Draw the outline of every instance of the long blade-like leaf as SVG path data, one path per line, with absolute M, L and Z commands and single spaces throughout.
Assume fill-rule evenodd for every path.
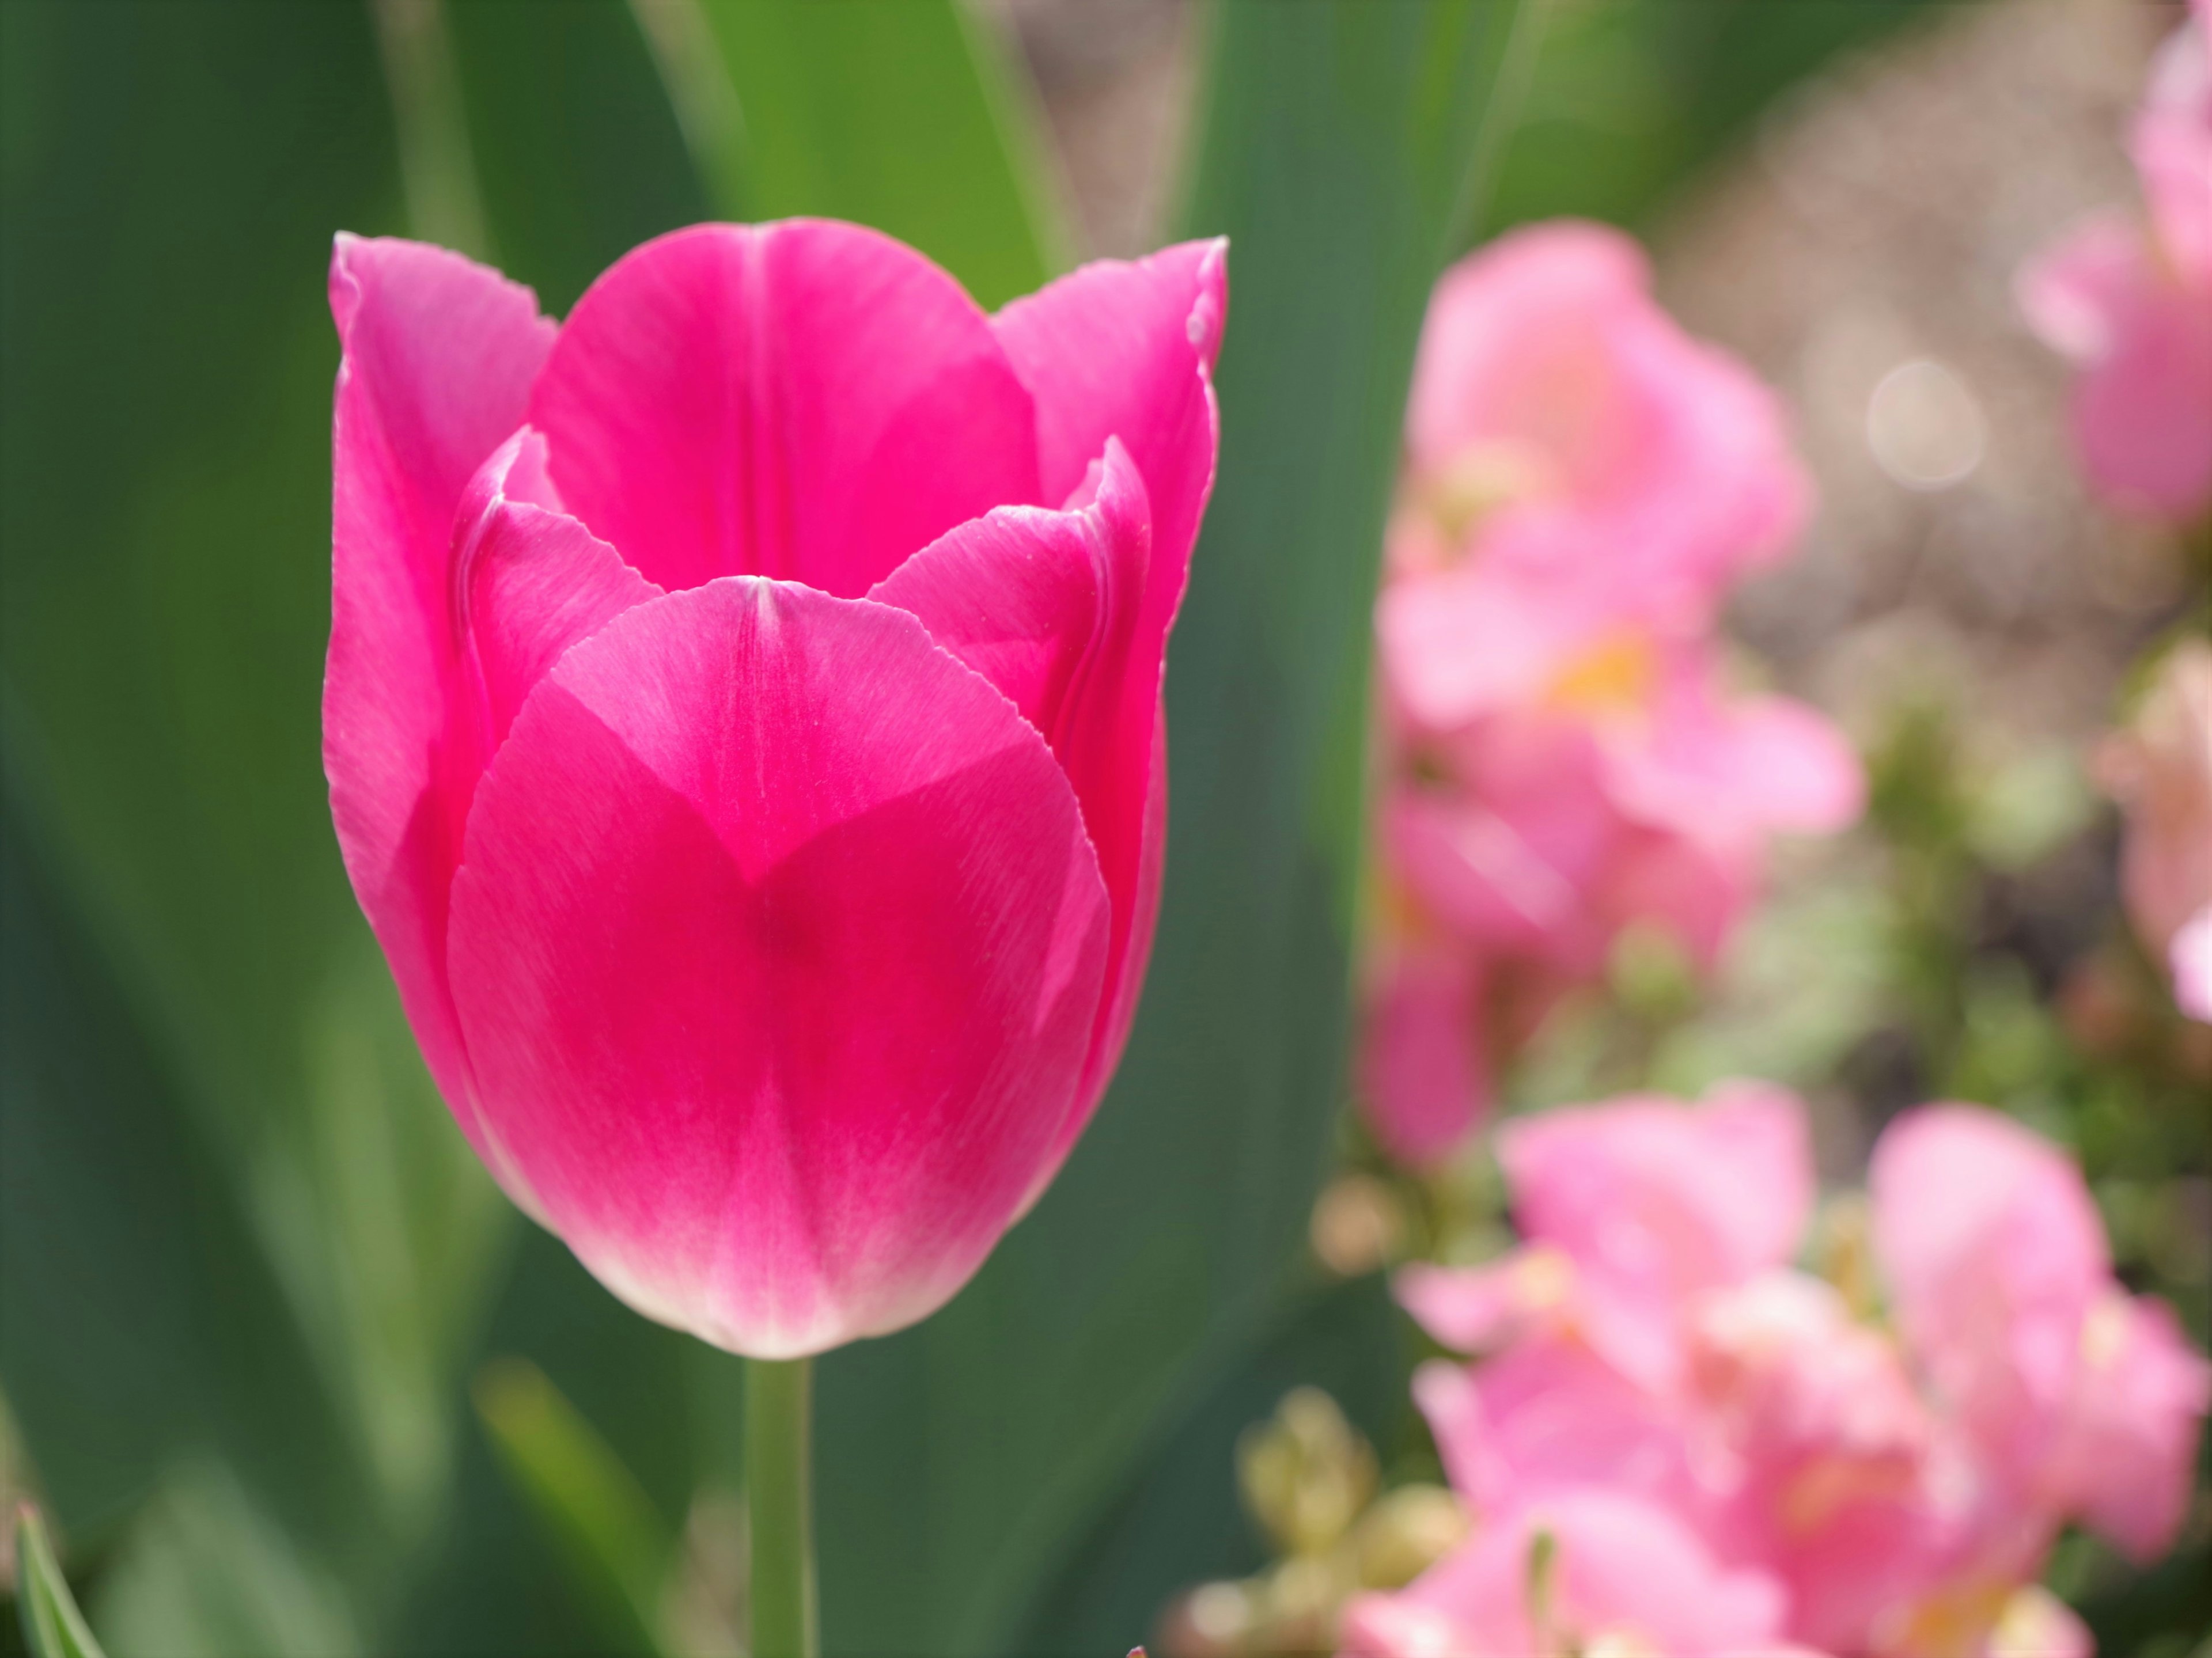
M 511 1479 L 572 1575 L 582 1604 L 590 1609 L 605 1637 L 624 1651 L 659 1654 L 658 1605 L 675 1548 L 666 1527 L 617 1455 L 534 1364 L 510 1357 L 486 1368 L 475 1385 L 477 1410 Z
M 1352 902 L 1358 849 L 1370 604 L 1413 351 L 1426 295 L 1463 212 L 1478 125 L 1517 13 L 1484 0 L 1255 0 L 1219 15 L 1189 233 L 1229 234 L 1231 301 L 1220 372 L 1222 462 L 1169 669 L 1171 800 L 1166 895 L 1144 1007 L 1116 1085 L 1055 1187 L 956 1303 L 910 1333 L 831 1355 L 821 1366 L 825 1644 L 872 1652 L 995 1651 L 1018 1641 L 1041 1582 L 1116 1568 L 1070 1555 L 1127 1477 L 1127 1465 L 1269 1321 L 1296 1268 L 1341 1089 Z
M 20 1614 L 25 1638 L 34 1658 L 104 1658 L 104 1654 L 76 1606 L 52 1550 L 41 1516 L 27 1503 L 18 1513 L 15 1538 Z
M 635 0 L 719 210 L 732 218 L 763 219 L 805 215 L 845 218 L 883 229 L 924 251 L 960 277 L 980 302 L 991 307 L 1036 288 L 1061 261 L 1062 234 L 1039 170 L 1029 109 L 992 36 L 955 0 Z

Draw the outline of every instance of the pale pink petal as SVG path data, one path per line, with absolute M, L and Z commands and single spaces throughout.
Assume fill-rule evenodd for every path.
M 1676 662 L 1646 719 L 1607 730 L 1606 745 L 1607 789 L 1622 812 L 1642 822 L 1722 845 L 1754 845 L 1769 832 L 1825 833 L 1844 828 L 1857 817 L 1865 803 L 1864 774 L 1853 751 L 1832 721 L 1802 703 L 1773 695 L 1728 701 L 1719 692 L 1715 665 L 1696 652 Z
M 1385 1150 L 1401 1162 L 1419 1167 L 1449 1157 L 1476 1131 L 1488 1114 L 1493 1091 L 1486 1042 L 1480 965 L 1463 946 L 1441 943 L 1399 948 L 1378 968 L 1364 1010 L 1359 1062 L 1360 1096 L 1369 1124 Z
M 2072 407 L 2073 433 L 2089 479 L 2108 502 L 2119 510 L 2166 521 L 2190 521 L 2212 506 L 2212 288 L 2194 291 L 2160 280 L 2145 287 L 2125 315 L 2109 353 L 2085 371 L 2076 384 Z
M 718 580 L 633 608 L 568 652 L 531 695 L 481 788 L 454 893 L 451 952 L 455 993 L 500 1161 L 592 1271 L 639 1309 L 738 1352 L 789 1357 L 902 1327 L 933 1310 L 970 1275 L 1024 1203 L 1075 1108 L 1105 960 L 1109 906 L 1072 790 L 1039 736 L 988 683 L 945 654 L 906 612 L 755 578 Z
M 1497 1145 L 1522 1235 L 1560 1247 L 1595 1284 L 1674 1306 L 1697 1292 L 1736 1284 L 1792 1256 L 1809 1214 L 1814 1179 L 1802 1103 L 1787 1091 L 1762 1084 L 1738 1083 L 1720 1086 L 1697 1106 L 1650 1095 L 1514 1119 L 1499 1130 Z
M 2162 255 L 2185 285 L 2212 291 L 2212 28 L 2200 16 L 2177 29 L 2158 52 L 2130 143 Z
M 427 1061 L 464 1128 L 472 1129 L 466 1061 L 445 984 L 445 911 L 465 805 L 441 797 L 441 759 L 457 658 L 451 623 L 449 555 L 456 513 L 469 477 L 522 421 L 530 384 L 553 342 L 555 325 L 539 316 L 531 291 L 459 256 L 417 243 L 339 235 L 332 255 L 329 296 L 343 346 L 333 425 L 332 626 L 324 690 L 324 755 L 337 838 L 355 891 L 385 951 Z
M 2109 1257 L 2100 1218 L 2076 1166 L 2061 1149 L 1993 1110 L 1973 1105 L 1941 1103 L 1905 1113 L 1883 1131 L 1869 1169 L 1875 1248 L 1908 1348 L 1975 1438 L 2019 1483 L 2033 1484 L 2063 1419 L 2077 1370 L 2085 1321 L 2109 1283 Z
M 1786 420 L 1774 395 L 1732 356 L 1689 339 L 1650 297 L 1649 264 L 1633 240 L 1604 226 L 1563 221 L 1519 228 L 1462 261 L 1437 283 L 1425 326 L 1406 428 L 1413 494 L 1455 513 L 1472 513 L 1468 535 L 1480 562 L 1577 589 L 1615 616 L 1670 629 L 1702 626 L 1726 582 L 1784 552 L 1810 511 L 1810 481 L 1790 452 Z
M 1035 398 L 1040 477 L 1045 501 L 1057 504 L 1079 488 L 1109 436 L 1119 437 L 1133 460 L 1152 503 L 1153 553 L 1144 612 L 1146 630 L 1164 633 L 1181 599 L 1197 530 L 1213 483 L 1218 442 L 1218 416 L 1211 378 L 1225 324 L 1227 244 L 1218 240 L 1180 244 L 1135 262 L 1096 261 L 1002 308 L 991 324 L 1015 369 Z
M 1564 1493 L 1479 1524 L 1468 1541 L 1402 1592 L 1356 1600 L 1347 1618 L 1347 1651 L 1389 1658 L 1516 1658 L 1559 1651 L 1628 1649 L 1678 1658 L 1741 1658 L 1782 1650 L 1785 1601 L 1780 1588 L 1761 1573 L 1730 1570 L 1716 1559 L 1691 1528 L 1658 1506 L 1607 1491 Z
M 1451 731 L 1485 714 L 1540 695 L 1580 652 L 1601 637 L 1613 614 L 1588 590 L 1562 592 L 1486 560 L 1429 574 L 1417 575 L 1387 585 L 1376 602 L 1376 631 L 1381 665 L 1392 695 L 1417 724 L 1433 731 Z
M 2180 1011 L 2192 1019 L 2212 1024 L 2212 907 L 2207 907 L 2175 932 L 2169 951 L 2175 1001 Z
M 578 302 L 531 398 L 530 420 L 549 440 L 551 475 L 569 509 L 644 575 L 672 591 L 738 573 L 795 580 L 841 596 L 858 596 L 947 529 L 1000 505 L 1038 503 L 1034 407 L 981 313 L 948 274 L 900 242 L 857 226 L 799 219 L 757 227 L 700 225 L 649 241 L 611 266 Z
M 1693 1443 L 1664 1398 L 1628 1377 L 1579 1339 L 1553 1333 L 1522 1342 L 1470 1368 L 1433 1360 L 1417 1371 L 1413 1388 L 1454 1488 L 1479 1513 L 1489 1513 L 1562 1492 L 1601 1487 L 1664 1504 L 1687 1517 L 1699 1514 L 1706 1499 L 1692 1471 Z
M 1394 1276 L 1393 1291 L 1402 1306 L 1432 1339 L 1443 1346 L 1468 1354 L 1485 1352 L 1565 1319 L 1571 1312 L 1575 1280 L 1572 1263 L 1562 1252 L 1544 1244 L 1517 1248 L 1497 1262 L 1477 1267 L 1450 1267 L 1413 1262 Z
M 2108 210 L 2087 218 L 2021 268 L 2014 280 L 2014 298 L 2029 325 L 2051 349 L 2077 362 L 2090 362 L 2108 354 L 2118 335 L 2119 319 L 2142 282 L 2146 254 L 2140 224 L 2124 210 Z
M 2173 1544 L 2189 1509 L 2201 1428 L 2212 1397 L 2212 1364 L 2191 1349 L 2171 1309 L 2155 1299 L 2130 1297 L 2114 1288 L 2092 1310 L 2081 1333 L 2081 1363 L 2067 1439 L 2070 1492 L 2087 1522 L 2142 1565 L 2154 1562 Z
M 1163 726 L 1160 700 L 1168 621 L 1144 611 L 1153 533 L 1145 483 L 1118 439 L 1113 438 L 1066 511 L 1005 507 L 955 529 L 898 568 L 869 595 L 917 616 L 936 641 L 997 685 L 1043 735 L 1076 793 L 1114 907 L 1108 977 L 1082 1112 L 1070 1123 L 1070 1145 L 1117 1063 L 1141 985 L 1157 902 L 1164 803 L 1158 801 Z

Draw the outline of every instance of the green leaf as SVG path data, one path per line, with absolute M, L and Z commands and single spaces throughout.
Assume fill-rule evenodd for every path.
M 366 1474 L 351 1454 L 355 1445 L 239 1201 L 161 1060 L 54 883 L 44 849 L 23 821 L 12 762 L 0 770 L 0 1374 L 32 1457 L 64 1518 L 76 1529 L 112 1522 L 178 1451 L 195 1445 L 225 1455 L 267 1491 L 287 1525 L 311 1533 L 343 1529 Z
M 624 1652 L 659 1653 L 659 1606 L 675 1551 L 673 1537 L 620 1458 L 537 1367 L 520 1358 L 496 1361 L 479 1374 L 475 1390 L 477 1408 L 506 1470 L 573 1576 L 579 1596 L 605 1638 Z
M 727 217 L 753 220 L 804 215 L 843 218 L 879 228 L 928 253 L 959 277 L 981 304 L 992 307 L 1036 288 L 1063 262 L 1064 237 L 1039 167 L 1033 113 L 991 35 L 958 0 L 631 0 L 651 40 L 715 204 Z
M 180 1462 L 134 1520 L 115 1552 L 102 1567 L 90 1605 L 117 1658 L 239 1658 L 240 1655 L 338 1655 L 361 1652 L 367 1647 L 351 1616 L 341 1585 L 313 1560 L 313 1550 L 266 1512 L 222 1464 L 195 1455 Z
M 53 1554 L 43 1521 L 35 1508 L 25 1503 L 18 1512 L 15 1538 L 18 1578 L 19 1609 L 25 1637 L 34 1658 L 105 1658 L 77 1606 Z
M 1231 300 L 1219 377 L 1223 441 L 1218 482 L 1170 660 L 1171 805 L 1165 898 L 1142 1012 L 1115 1088 L 1055 1185 L 960 1297 L 913 1332 L 830 1354 L 819 1367 L 824 1647 L 893 1654 L 1019 1649 L 1043 1587 L 1108 1597 L 1114 1558 L 1077 1558 L 1090 1528 L 1125 1489 L 1131 1467 L 1273 1321 L 1295 1278 L 1341 1093 L 1347 1029 L 1346 973 L 1359 841 L 1370 611 L 1413 347 L 1427 293 L 1466 212 L 1477 127 L 1518 13 L 1501 3 L 1231 4 L 1219 15 L 1189 234 L 1228 234 Z
M 156 1484 L 179 1449 L 196 1447 L 229 1463 L 273 1522 L 365 1605 L 381 1604 L 439 1506 L 461 1397 L 449 1380 L 504 1213 L 435 1101 L 338 864 L 320 766 L 319 703 L 328 610 L 330 387 L 337 357 L 324 288 L 332 231 L 398 229 L 398 164 L 378 40 L 362 5 L 185 9 L 153 0 L 94 9 L 30 0 L 0 7 L 10 112 L 0 135 L 0 556 L 9 872 L 0 1268 L 0 1366 L 59 1513 L 104 1522 Z
M 1072 1568 L 1038 1601 L 1018 1646 L 1022 1651 L 1112 1652 L 1148 1637 L 1170 1596 L 1199 1581 L 1247 1576 L 1265 1564 L 1266 1551 L 1240 1500 L 1235 1455 L 1239 1436 L 1272 1414 L 1285 1394 L 1302 1385 L 1327 1391 L 1370 1442 L 1387 1455 L 1402 1436 L 1412 1405 L 1403 1382 L 1409 1364 L 1406 1324 L 1378 1276 L 1359 1278 L 1301 1296 L 1177 1418 L 1148 1455 L 1130 1469 L 1124 1488 L 1072 1554 Z

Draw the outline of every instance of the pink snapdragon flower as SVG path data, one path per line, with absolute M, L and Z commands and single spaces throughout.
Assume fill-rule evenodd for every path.
M 2087 1632 L 2033 1583 L 2061 1525 L 2080 1519 L 2140 1560 L 2169 1546 L 2179 1526 L 2212 1376 L 2162 1303 L 2127 1295 L 2112 1278 L 2100 1224 L 2076 1171 L 2053 1146 L 1980 1107 L 1936 1106 L 1899 1118 L 1876 1147 L 1873 1194 L 1874 1238 L 1895 1310 L 1895 1330 L 1866 1320 L 1834 1286 L 1788 1266 L 1810 1216 L 1813 1176 L 1802 1105 L 1780 1091 L 1735 1084 L 1696 1106 L 1641 1096 L 1515 1121 L 1498 1138 L 1521 1248 L 1483 1268 L 1406 1267 L 1396 1280 L 1399 1298 L 1432 1337 L 1475 1359 L 1424 1364 L 1413 1388 L 1450 1479 L 1483 1533 L 1596 1494 L 1663 1515 L 1719 1567 L 1769 1585 L 1781 1610 L 1772 1638 L 1869 1658 L 1996 1658 L 2008 1653 L 2087 1654 Z M 1346 1615 L 1347 1651 L 1441 1652 L 1474 1630 L 1479 1575 L 1465 1563 Z
M 1392 540 L 1395 563 L 1538 584 L 1603 615 L 1697 628 L 1731 580 L 1783 556 L 1809 508 L 1810 486 L 1789 447 L 1774 397 L 1734 358 L 1689 338 L 1651 299 L 1649 261 L 1632 238 L 1596 224 L 1563 220 L 1516 230 L 1459 263 L 1437 282 L 1425 328 L 1407 410 L 1406 498 L 1413 510 Z M 1587 557 L 1592 546 L 1612 550 L 1602 568 Z
M 1471 1540 L 1401 1593 L 1360 1596 L 1346 1608 L 1340 1651 L 1348 1658 L 1467 1658 L 1470 1655 L 1512 1655 L 1514 1658 L 1565 1658 L 1565 1655 L 1651 1655 L 1653 1658 L 1778 1658 L 1792 1649 L 1782 1635 L 1786 1598 L 1770 1578 L 1720 1564 L 1692 1531 L 1661 1507 L 1611 1493 L 1591 1491 L 1562 1495 L 1477 1527 Z
M 757 227 L 700 226 L 646 243 L 600 276 L 562 325 L 540 316 L 531 292 L 441 249 L 340 236 L 330 281 L 343 354 L 335 399 L 334 613 L 324 706 L 325 759 L 340 847 L 428 1061 L 463 1131 L 503 1187 L 635 1309 L 737 1352 L 793 1357 L 912 1323 L 949 1298 L 1054 1175 L 1111 1076 L 1136 1005 L 1158 902 L 1164 802 L 1163 656 L 1212 476 L 1216 422 L 1209 377 L 1226 304 L 1220 244 L 1086 268 L 991 317 L 920 254 L 856 226 L 799 221 Z
M 2185 1014 L 2200 1022 L 2212 1023 L 2212 904 L 2209 904 L 2176 931 L 2168 951 L 2177 1005 Z
M 1686 336 L 1653 301 L 1643 253 L 1617 231 L 1564 222 L 1516 232 L 1448 272 L 1431 301 L 1407 416 L 1406 465 L 1376 615 L 1385 729 L 1379 831 L 1385 900 L 1366 971 L 1361 1093 L 1380 1139 L 1402 1161 L 1431 1163 L 1462 1145 L 1486 1110 L 1492 1076 L 1564 993 L 1599 977 L 1621 932 L 1642 923 L 1671 935 L 1701 968 L 1711 965 L 1758 891 L 1771 835 L 1829 831 L 1857 815 L 1863 787 L 1856 759 L 1825 720 L 1786 698 L 1729 695 L 1707 632 L 1729 583 L 1784 552 L 1810 501 L 1776 401 L 1739 363 Z
M 2199 1424 L 2212 1400 L 2212 1367 L 2188 1348 L 2169 1308 L 2126 1293 L 2112 1278 L 2101 1221 L 2075 1165 L 2048 1142 L 1984 1107 L 1949 1104 L 1925 1107 L 1893 1122 L 1876 1146 L 1869 1175 L 1876 1245 L 1907 1348 L 1972 1452 L 1993 1513 L 2002 1523 L 2023 1513 L 2045 1517 L 2048 1532 L 2065 1515 L 2078 1515 L 2132 1557 L 2148 1561 L 2171 1544 L 2186 1506 Z
M 2160 51 L 2129 138 L 2144 199 L 2141 215 L 2117 209 L 2091 217 L 2021 270 L 2017 289 L 2023 313 L 2044 341 L 2080 367 L 2070 411 L 2075 443 L 2092 487 L 2118 509 L 2155 519 L 2186 522 L 2212 507 L 2212 9 L 2198 0 L 2190 18 Z
M 2212 1017 L 2188 1007 L 2188 996 L 2203 994 L 2205 969 L 2192 964 L 2191 950 L 2204 950 L 2185 931 L 2212 910 L 2212 643 L 2191 637 L 2169 650 L 2128 726 L 2106 739 L 2096 756 L 2099 777 L 2125 813 L 2128 827 L 2121 868 L 2122 893 L 2136 936 L 2148 953 L 2172 968 L 2178 999 L 2197 1017 Z

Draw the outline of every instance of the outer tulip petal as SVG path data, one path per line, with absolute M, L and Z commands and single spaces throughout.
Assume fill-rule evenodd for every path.
M 472 1135 L 465 1062 L 445 982 L 444 939 L 447 886 L 459 855 L 459 816 L 437 795 L 456 654 L 450 622 L 448 562 L 455 513 L 471 473 L 521 422 L 530 385 L 554 339 L 555 325 L 538 315 L 532 292 L 456 255 L 418 244 L 339 235 L 334 250 L 329 291 L 343 349 L 334 412 L 333 618 L 324 693 L 325 759 L 337 837 L 356 893 L 389 960 L 410 1022 L 444 1095 Z
M 1183 243 L 1136 262 L 1098 261 L 1002 308 L 992 324 L 1011 361 L 1036 398 L 1040 478 L 1047 501 L 1061 501 L 1079 488 L 1109 436 L 1119 435 L 1143 477 L 1152 507 L 1154 553 L 1146 605 L 1146 625 L 1165 633 L 1184 588 L 1188 559 L 1214 477 L 1218 422 L 1211 380 L 1226 313 L 1226 241 Z
M 935 537 L 997 506 L 1038 501 L 1034 408 L 981 313 L 948 274 L 914 251 L 872 230 L 829 222 L 797 220 L 757 227 L 702 225 L 648 241 L 610 268 L 578 303 L 531 398 L 530 420 L 549 437 L 551 475 L 573 512 L 645 575 L 672 591 L 738 573 L 793 579 L 839 596 L 857 597 Z
M 1067 512 L 1006 507 L 956 529 L 894 571 L 869 597 L 915 614 L 939 643 L 997 685 L 1045 737 L 1076 793 L 1113 904 L 1113 934 L 1099 1029 L 1084 1094 L 1086 1115 L 1118 1059 L 1141 982 L 1158 897 L 1158 845 L 1165 815 L 1155 805 L 1165 621 L 1144 613 L 1152 530 L 1144 481 L 1118 439 L 1108 439 L 1104 456 Z M 1070 1123 L 1069 1145 L 1084 1119 Z
M 912 1323 L 953 1294 L 1013 1218 L 1073 1108 L 1104 968 L 1109 908 L 1072 791 L 1040 738 L 1001 696 L 893 608 L 742 578 L 641 604 L 569 651 L 532 695 L 482 786 L 454 894 L 451 950 L 456 999 L 501 1154 L 587 1266 L 639 1309 L 735 1351 L 796 1356 Z

